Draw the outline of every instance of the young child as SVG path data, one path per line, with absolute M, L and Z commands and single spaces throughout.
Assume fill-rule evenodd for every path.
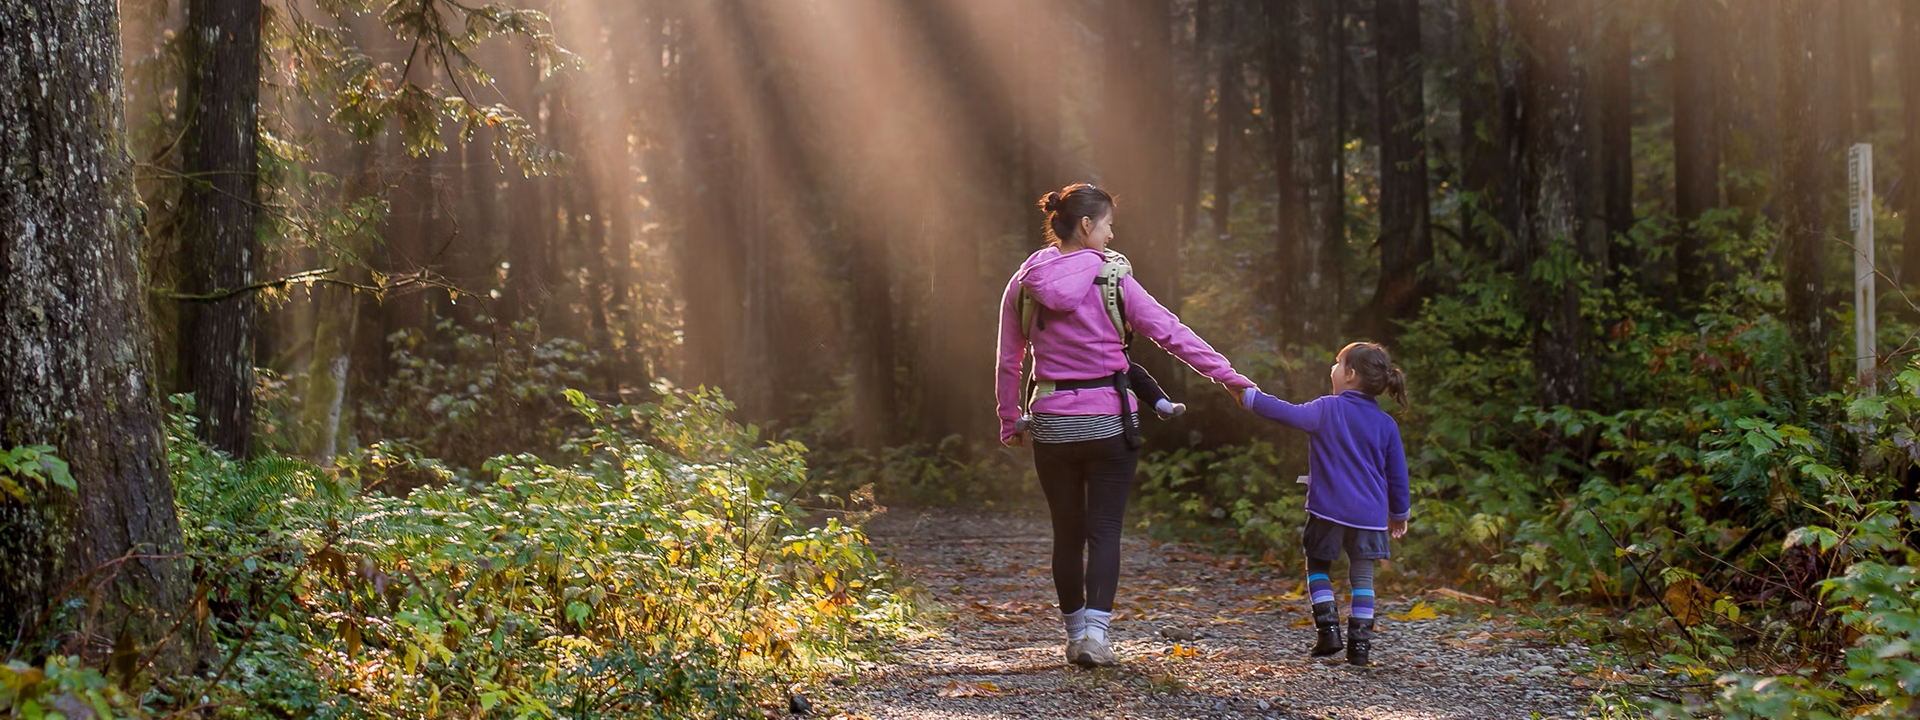
M 1137 363 L 1130 363 L 1128 370 L 1128 380 L 1134 393 L 1145 406 L 1153 408 L 1160 419 L 1170 419 L 1184 413 L 1187 409 L 1186 404 L 1171 402 L 1167 394 L 1145 368 Z M 1031 424 L 1031 414 L 1024 414 L 1015 423 L 1014 432 L 1024 432 Z
M 1373 576 L 1375 560 L 1390 558 L 1390 539 L 1404 536 L 1411 510 L 1405 456 L 1396 422 L 1378 406 L 1377 396 L 1385 392 L 1405 407 L 1405 377 L 1380 344 L 1352 343 L 1341 350 L 1330 372 L 1333 393 L 1297 406 L 1252 388 L 1245 390 L 1243 404 L 1258 415 L 1309 433 L 1308 521 L 1303 533 L 1313 617 L 1319 637 L 1310 654 L 1315 658 L 1331 657 L 1342 651 L 1338 607 L 1329 577 L 1332 564 L 1344 549 L 1350 561 L 1351 611 L 1345 648 L 1349 664 L 1369 666 L 1375 603 Z

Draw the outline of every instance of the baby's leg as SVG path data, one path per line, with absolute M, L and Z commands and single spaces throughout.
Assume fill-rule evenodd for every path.
M 1153 408 L 1162 418 L 1168 418 L 1182 414 L 1186 409 L 1184 404 L 1172 402 L 1167 396 L 1163 389 L 1144 367 L 1136 363 L 1131 363 L 1128 370 L 1129 383 L 1144 405 Z
M 1157 405 L 1159 401 L 1169 399 L 1163 389 L 1145 368 L 1137 363 L 1130 363 L 1128 370 L 1128 380 L 1135 394 L 1146 405 L 1150 407 Z

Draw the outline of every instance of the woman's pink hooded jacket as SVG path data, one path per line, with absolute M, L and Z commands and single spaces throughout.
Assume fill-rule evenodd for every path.
M 1083 249 L 1064 254 L 1052 246 L 1031 255 L 1008 283 L 1001 305 L 996 393 L 1002 441 L 1010 440 L 1021 409 L 1021 368 L 1029 338 L 1019 318 L 1018 300 L 1023 286 L 1039 303 L 1033 329 L 1036 379 L 1061 381 L 1108 377 L 1129 367 L 1122 340 L 1110 320 L 1095 281 L 1104 260 L 1099 250 Z M 1232 369 L 1231 364 L 1158 302 L 1129 275 L 1122 284 L 1126 318 L 1138 336 L 1146 337 L 1208 378 L 1236 393 L 1255 384 Z M 1037 401 L 1031 412 L 1066 415 L 1116 414 L 1120 405 L 1113 388 L 1100 388 L 1058 391 Z

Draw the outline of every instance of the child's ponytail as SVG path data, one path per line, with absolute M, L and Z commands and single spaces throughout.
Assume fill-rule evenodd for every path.
M 1388 372 L 1385 380 L 1386 392 L 1404 408 L 1410 407 L 1406 389 L 1406 382 L 1404 374 L 1399 366 L 1395 365 Z

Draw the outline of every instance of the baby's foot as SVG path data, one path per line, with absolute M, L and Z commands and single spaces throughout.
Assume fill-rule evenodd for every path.
M 1161 419 L 1168 419 L 1179 416 L 1187 410 L 1187 406 L 1183 403 L 1174 403 L 1165 398 L 1161 398 L 1155 403 L 1154 407 L 1156 412 Z
M 1031 427 L 1032 417 L 1029 413 L 1017 419 L 1014 425 L 1014 432 L 1018 433 L 1027 431 Z

